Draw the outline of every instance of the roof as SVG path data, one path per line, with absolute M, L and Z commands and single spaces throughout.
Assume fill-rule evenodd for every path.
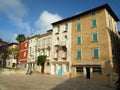
M 39 35 L 38 37 L 40 38 L 48 35 L 52 35 L 52 30 L 48 31 L 47 33 Z
M 104 4 L 104 5 L 99 6 L 95 8 L 89 10 L 76 15 L 66 18 L 56 22 L 52 23 L 52 25 L 54 25 L 62 23 L 66 21 L 69 21 L 70 20 L 78 17 L 81 16 L 88 14 L 94 11 L 100 10 L 105 8 L 111 15 L 116 21 L 119 21 L 119 19 L 116 15 L 108 4 Z
M 33 35 L 35 36 L 31 36 L 26 39 L 29 39 L 27 40 L 32 39 L 39 36 L 40 35 Z
M 8 44 L 8 42 L 4 41 L 1 39 L 0 38 L 0 42 L 6 44 Z

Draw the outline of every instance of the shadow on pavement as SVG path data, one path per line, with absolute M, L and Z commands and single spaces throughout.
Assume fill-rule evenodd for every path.
M 51 89 L 54 90 L 115 90 L 115 88 L 111 87 L 110 86 L 108 82 L 106 81 L 96 81 L 91 79 L 77 78 L 71 78 L 62 83 Z

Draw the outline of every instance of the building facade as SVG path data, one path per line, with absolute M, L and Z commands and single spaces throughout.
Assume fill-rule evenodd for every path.
M 36 35 L 28 37 L 29 42 L 28 53 L 27 64 L 28 62 L 28 68 L 32 68 L 30 69 L 35 70 L 36 63 L 37 57 L 37 43 L 38 35 Z
M 20 42 L 19 49 L 20 51 L 18 61 L 20 67 L 22 68 L 26 68 L 27 66 L 28 54 L 29 40 L 27 40 L 25 41 L 21 43 Z
M 117 43 L 112 43 L 111 39 L 112 39 L 113 36 L 118 36 L 117 25 L 117 21 L 119 21 L 118 17 L 116 16 L 110 7 L 106 4 L 101 6 L 87 11 L 72 17 L 72 49 L 71 47 L 72 53 L 72 66 L 71 71 L 72 76 L 79 76 L 87 78 L 92 78 L 96 77 L 98 78 L 105 77 L 109 74 L 113 73 L 114 71 L 114 62 L 115 52 L 117 52 L 117 49 L 115 49 Z M 113 32 L 114 34 L 110 33 Z
M 5 67 L 6 65 L 6 60 L 7 56 L 6 58 L 7 52 L 8 42 L 4 41 L 1 39 L 0 40 L 0 67 Z
M 10 43 L 8 46 L 7 51 L 9 54 L 6 60 L 6 67 L 16 67 L 17 66 L 18 54 L 19 52 L 18 43 Z
M 38 38 L 37 43 L 38 41 L 37 46 L 37 57 L 40 55 L 46 55 L 47 57 L 46 61 L 44 65 L 44 73 L 48 73 L 47 74 L 49 73 L 50 75 L 51 71 L 51 50 L 52 46 L 51 48 L 52 44 L 52 30 L 47 31 L 45 34 L 43 34 L 38 36 Z M 43 72 L 42 69 L 42 68 L 37 69 L 41 72 Z
M 51 64 L 51 70 L 52 68 L 51 74 L 56 74 L 61 76 L 68 75 L 70 74 L 71 60 L 71 30 L 72 32 L 71 28 L 72 29 L 71 25 L 72 27 L 72 22 L 70 21 L 62 21 L 64 22 L 59 21 L 58 22 L 52 23 L 53 27 L 52 40 L 52 52 L 51 59 L 52 57 Z

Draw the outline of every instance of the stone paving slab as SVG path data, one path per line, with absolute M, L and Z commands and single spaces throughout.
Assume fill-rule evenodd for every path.
M 48 75 L 38 74 L 26 75 L 22 75 L 19 74 L 15 75 L 0 75 L 0 90 L 114 90 L 116 89 L 109 86 L 109 82 L 97 81 L 84 79 L 76 78 L 63 77 L 59 77 L 54 75 Z

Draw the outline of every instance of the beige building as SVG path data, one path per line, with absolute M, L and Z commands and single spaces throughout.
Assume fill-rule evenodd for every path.
M 115 58 L 117 54 L 119 55 L 116 50 L 117 42 L 118 33 L 117 26 L 117 21 L 119 21 L 118 17 L 115 14 L 110 7 L 106 4 L 104 5 L 103 5 L 93 9 L 87 11 L 72 17 L 69 19 L 72 19 L 72 49 L 71 47 L 72 53 L 72 65 L 71 72 L 72 76 L 79 76 L 87 78 L 95 78 L 95 77 L 99 78 L 104 77 L 104 79 L 108 75 L 114 72 L 114 63 L 116 58 Z M 113 39 L 113 37 L 115 37 L 114 40 Z M 116 40 L 116 44 L 115 41 L 115 39 Z M 112 42 L 113 40 L 114 42 Z
M 31 36 L 28 38 L 29 42 L 28 53 L 28 60 L 27 58 L 28 68 L 29 68 L 33 70 L 35 70 L 35 67 L 37 59 L 37 43 L 38 35 L 33 35 L 35 36 Z
M 6 67 L 16 67 L 17 65 L 17 59 L 19 50 L 18 49 L 18 43 L 11 43 L 9 44 L 8 45 L 7 50 L 9 53 L 9 55 L 6 60 Z
M 50 64 L 51 60 L 50 62 L 51 58 L 51 52 L 52 38 L 52 30 L 47 31 L 45 34 L 43 34 L 38 36 L 37 43 L 37 57 L 40 55 L 46 55 L 47 57 L 47 59 L 44 65 L 44 73 L 49 73 L 50 75 L 51 71 L 50 73 L 51 69 L 51 65 Z M 42 72 L 42 68 L 38 66 L 37 69 L 39 72 Z
M 70 21 L 61 21 L 63 20 L 59 21 L 54 23 L 52 23 L 53 27 L 52 40 L 52 52 L 51 59 L 52 57 L 51 62 L 51 74 L 56 74 L 61 76 L 64 75 L 68 75 L 70 74 L 71 60 L 71 30 L 72 22 Z

